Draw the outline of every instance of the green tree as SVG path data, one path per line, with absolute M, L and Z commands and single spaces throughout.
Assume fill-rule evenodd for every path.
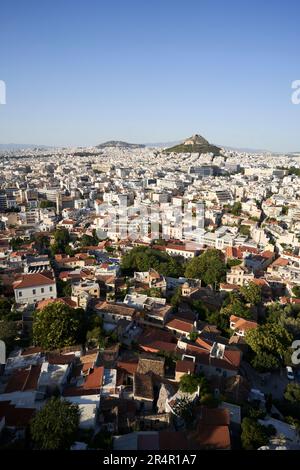
M 245 417 L 242 422 L 242 430 L 241 437 L 242 445 L 245 450 L 256 450 L 260 447 L 268 444 L 269 440 L 269 435 L 268 431 L 266 427 L 260 424 L 253 419 Z
M 88 320 L 86 338 L 88 342 L 96 344 L 98 346 L 103 345 L 103 342 L 105 342 L 105 336 L 103 328 L 103 322 L 101 318 L 97 315 L 95 314 L 91 314 Z
M 275 356 L 273 354 L 262 351 L 261 353 L 256 355 L 252 360 L 251 363 L 254 368 L 261 372 L 275 370 L 279 369 L 280 365 L 280 363 L 279 359 Z
M 232 214 L 236 216 L 239 216 L 241 214 L 242 206 L 241 202 L 237 201 L 233 204 L 231 211 Z
M 144 290 L 141 290 L 140 293 L 146 295 L 150 297 L 162 297 L 161 289 L 154 287 L 150 288 Z
M 172 297 L 170 302 L 171 304 L 174 308 L 178 308 L 179 305 L 182 299 L 181 288 L 180 286 L 176 288 L 174 293 Z
M 34 244 L 36 249 L 40 254 L 44 254 L 47 253 L 50 245 L 50 238 L 44 234 L 42 233 L 38 233 L 40 234 L 35 234 L 33 237 Z
M 187 397 L 184 397 L 177 400 L 173 408 L 175 414 L 184 420 L 185 424 L 189 427 L 193 422 L 195 419 L 195 415 L 194 410 L 195 406 L 194 402 L 190 401 Z
M 248 236 L 250 235 L 250 227 L 247 225 L 240 225 L 239 230 L 239 232 L 241 235 Z
M 207 381 L 205 377 L 203 376 L 198 375 L 194 374 L 185 374 L 181 376 L 180 380 L 180 384 L 179 386 L 181 391 L 185 393 L 189 393 L 191 394 L 195 393 L 198 389 L 199 386 L 200 388 L 200 394 L 209 392 Z
M 224 300 L 220 312 L 221 315 L 229 319 L 230 315 L 235 315 L 245 319 L 252 319 L 253 315 L 251 310 L 245 303 L 245 299 L 241 296 L 239 292 L 231 291 Z
M 240 291 L 244 298 L 246 302 L 252 304 L 252 305 L 256 305 L 260 303 L 262 298 L 262 291 L 261 287 L 252 282 L 249 283 L 249 284 L 240 288 Z
M 185 262 L 179 257 L 172 257 L 165 252 L 152 248 L 137 246 L 123 256 L 121 265 L 123 273 L 126 275 L 132 275 L 134 271 L 147 271 L 151 268 L 155 269 L 164 276 L 177 277 L 182 276 L 184 272 Z
M 185 272 L 185 276 L 189 278 L 193 278 L 200 279 L 207 285 L 214 285 L 220 282 L 225 279 L 226 271 L 226 266 L 223 260 L 222 253 L 221 251 L 214 249 L 209 249 L 199 256 L 194 258 L 188 262 Z
M 282 206 L 282 215 L 287 215 L 289 210 L 289 206 Z
M 274 302 L 274 303 L 268 306 L 266 316 L 266 323 L 275 323 L 286 329 L 292 336 L 293 338 L 297 338 L 300 334 L 300 314 L 298 305 L 289 305 L 282 307 L 278 302 Z
M 58 297 L 70 297 L 72 292 L 72 283 L 70 280 L 64 281 L 60 279 L 58 279 L 57 282 L 57 289 Z
M 254 329 L 248 331 L 245 338 L 247 343 L 256 354 L 261 354 L 263 351 L 275 354 L 276 355 L 283 356 L 286 350 L 290 345 L 292 340 L 292 336 L 288 333 L 286 329 L 281 326 L 277 324 L 265 324 L 258 327 Z
M 48 402 L 36 415 L 31 421 L 30 430 L 32 438 L 36 448 L 42 450 L 68 450 L 75 440 L 79 422 L 79 408 L 77 404 L 73 404 L 57 397 L 58 398 L 51 398 Z
M 286 400 L 292 403 L 300 403 L 300 385 L 297 383 L 292 383 L 292 382 L 288 384 L 285 391 L 284 396 Z
M 8 352 L 13 348 L 15 339 L 16 339 L 17 333 L 17 327 L 15 322 L 3 320 L 4 321 L 0 321 L 0 340 L 4 341 L 5 345 Z
M 189 339 L 194 342 L 196 341 L 199 336 L 199 333 L 195 331 L 191 332 L 189 334 Z
M 83 247 L 88 246 L 93 246 L 98 245 L 99 241 L 100 241 L 96 234 L 96 233 L 92 236 L 85 234 L 81 237 L 80 241 L 80 245 Z
M 0 320 L 6 320 L 10 319 L 11 316 L 12 302 L 8 299 L 4 297 L 2 298 L 0 298 Z
M 34 343 L 47 350 L 55 349 L 73 345 L 84 342 L 86 330 L 85 317 L 84 311 L 81 309 L 74 309 L 60 302 L 56 302 L 48 305 L 42 310 L 34 312 L 33 321 L 33 337 Z
M 58 253 L 62 254 L 66 253 L 66 247 L 68 247 L 71 240 L 70 235 L 67 229 L 65 228 L 58 228 L 54 233 L 54 243 L 51 247 L 51 251 L 53 255 L 58 254 Z
M 18 237 L 16 238 L 12 238 L 10 241 L 10 245 L 13 251 L 20 249 L 20 247 L 24 244 L 24 240 L 22 238 Z
M 242 261 L 238 259 L 230 258 L 228 259 L 227 260 L 227 267 L 230 268 L 234 266 L 238 266 L 238 265 L 242 264 Z
M 199 300 L 192 300 L 192 307 L 198 315 L 198 317 L 200 320 L 207 321 L 208 315 L 209 315 L 209 311 L 205 305 L 204 305 L 203 301 Z
M 52 201 L 46 200 L 41 200 L 39 204 L 39 206 L 41 209 L 48 208 L 54 208 L 56 207 L 56 203 Z
M 292 288 L 292 292 L 295 297 L 300 298 L 300 286 L 295 286 Z

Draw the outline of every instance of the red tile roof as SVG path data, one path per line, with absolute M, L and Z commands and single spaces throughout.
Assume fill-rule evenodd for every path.
M 15 289 L 32 287 L 48 285 L 55 284 L 55 281 L 51 272 L 45 271 L 42 273 L 26 274 L 22 274 L 20 278 L 16 280 L 13 284 L 13 288 Z
M 19 369 L 14 372 L 10 378 L 6 386 L 4 393 L 10 393 L 19 391 L 23 391 L 36 390 L 38 381 L 40 374 L 41 369 L 41 365 L 33 365 L 28 368 L 24 369 Z
M 94 367 L 91 371 L 87 377 L 83 386 L 84 389 L 92 389 L 99 388 L 102 386 L 104 373 L 104 368 L 105 367 L 102 366 L 98 367 Z
M 229 427 L 220 425 L 215 426 L 211 425 L 206 425 L 198 428 L 198 429 L 193 435 L 191 439 L 192 443 L 191 444 L 192 448 L 207 449 L 216 449 L 225 450 L 230 449 L 231 445 Z
M 184 360 L 180 360 L 176 362 L 176 372 L 184 373 L 188 373 L 193 374 L 195 370 L 195 363 L 192 361 Z
M 134 358 L 131 360 L 123 361 L 121 360 L 117 362 L 117 368 L 127 373 L 128 374 L 133 375 L 137 371 L 138 363 L 138 358 Z
M 192 448 L 207 449 L 230 449 L 231 445 L 230 433 L 229 430 L 230 418 L 229 411 L 226 409 L 214 408 L 216 409 L 210 409 L 206 407 L 201 407 L 199 421 L 198 419 L 197 429 L 188 435 Z
M 74 301 L 69 297 L 65 297 L 63 298 L 51 299 L 51 298 L 43 300 L 37 303 L 36 309 L 41 310 L 50 304 L 59 302 L 69 306 L 73 308 L 76 308 L 77 306 L 76 302 Z
M 180 331 L 187 333 L 189 333 L 193 331 L 193 322 L 189 322 L 181 319 L 175 318 L 172 319 L 166 323 L 166 327 L 172 329 Z
M 234 330 L 242 330 L 247 331 L 258 327 L 258 323 L 254 321 L 250 321 L 234 315 L 231 315 L 230 318 L 230 322 L 234 322 Z
M 106 312 L 117 315 L 128 316 L 133 317 L 135 314 L 135 309 L 124 304 L 120 304 L 109 302 L 103 301 L 105 302 L 99 302 L 95 307 L 98 311 L 99 312 Z
M 5 419 L 5 425 L 9 427 L 22 428 L 26 427 L 29 423 L 35 413 L 36 410 L 31 408 L 24 408 L 18 407 L 18 408 L 9 401 L 4 401 L 0 403 L 0 422 L 2 417 L 6 418 Z

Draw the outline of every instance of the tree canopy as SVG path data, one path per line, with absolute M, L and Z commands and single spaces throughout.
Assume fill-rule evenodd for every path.
M 294 286 L 292 289 L 293 295 L 298 298 L 300 298 L 300 286 Z
M 231 292 L 225 300 L 219 313 L 227 318 L 231 315 L 235 315 L 245 319 L 252 319 L 253 315 L 250 309 L 245 305 L 244 298 L 235 292 Z
M 48 200 L 41 200 L 39 204 L 39 206 L 41 209 L 48 208 L 54 208 L 56 207 L 56 203 L 52 201 Z
M 207 392 L 209 391 L 207 381 L 205 377 L 203 376 L 198 375 L 194 374 L 185 374 L 181 376 L 180 381 L 180 390 L 185 393 L 189 393 L 191 394 L 195 393 L 198 389 L 198 387 L 200 387 L 200 391 L 205 392 L 203 391 Z
M 298 383 L 292 382 L 288 384 L 287 385 L 284 395 L 284 398 L 288 401 L 292 403 L 300 403 L 300 386 Z
M 124 274 L 131 274 L 135 271 L 147 271 L 151 268 L 155 269 L 162 275 L 174 277 L 178 277 L 183 275 L 185 263 L 180 257 L 172 257 L 165 252 L 147 247 L 137 246 L 123 256 L 121 266 Z
M 241 214 L 242 209 L 242 205 L 240 201 L 236 201 L 233 205 L 231 211 L 231 212 L 233 215 L 238 216 Z
M 297 338 L 300 334 L 300 311 L 298 305 L 288 305 L 284 307 L 277 302 L 275 302 L 267 307 L 266 319 L 267 323 L 274 323 L 278 324 L 287 330 L 293 337 L 293 338 Z
M 63 303 L 59 302 L 55 302 L 48 305 L 43 309 L 34 313 L 33 322 L 33 337 L 34 343 L 48 350 L 50 350 L 74 345 L 84 341 L 85 331 L 85 324 L 84 311 L 81 309 L 74 309 Z
M 53 255 L 58 254 L 56 253 L 64 254 L 68 254 L 67 249 L 68 247 L 70 250 L 69 243 L 71 240 L 70 235 L 67 229 L 65 228 L 60 228 L 54 231 L 54 243 L 51 247 L 51 251 Z
M 14 321 L 10 321 L 2 320 L 4 321 L 0 321 L 0 340 L 4 341 L 6 348 L 8 352 L 13 348 L 14 342 L 17 335 L 17 327 L 15 322 Z
M 262 298 L 262 291 L 261 287 L 252 282 L 248 283 L 250 284 L 240 287 L 240 291 L 246 302 L 251 304 L 252 305 L 256 305 L 260 303 Z
M 44 254 L 48 252 L 48 249 L 50 245 L 50 240 L 49 236 L 48 236 L 43 233 L 37 233 L 39 234 L 34 234 L 34 236 L 32 238 L 34 242 L 35 247 L 40 254 Z
M 100 240 L 99 239 L 96 233 L 96 231 L 94 231 L 92 236 L 90 235 L 84 234 L 80 239 L 80 244 L 82 247 L 89 246 L 96 246 L 98 245 Z
M 245 340 L 252 350 L 256 355 L 252 363 L 253 366 L 262 369 L 273 369 L 279 367 L 280 364 L 286 351 L 291 346 L 292 337 L 286 329 L 280 325 L 275 323 L 261 325 L 254 329 L 248 331 L 246 334 Z
M 242 430 L 241 437 L 242 445 L 245 450 L 256 450 L 260 447 L 268 444 L 270 436 L 270 432 L 267 427 L 262 425 L 253 419 L 245 417 L 242 422 Z
M 12 306 L 12 302 L 8 299 L 4 297 L 2 298 L 0 298 L 0 320 L 8 320 L 12 318 L 12 314 L 11 310 Z
M 16 251 L 16 250 L 20 249 L 20 247 L 24 244 L 24 240 L 22 238 L 18 237 L 16 238 L 12 238 L 10 241 L 10 245 L 12 249 L 12 250 Z
M 68 450 L 75 440 L 79 422 L 79 408 L 77 404 L 73 404 L 57 397 L 50 399 L 46 405 L 41 409 L 31 421 L 30 430 L 33 441 L 37 449 L 44 450 Z
M 188 278 L 200 279 L 207 285 L 214 285 L 221 282 L 225 279 L 226 271 L 226 266 L 223 260 L 222 253 L 221 251 L 214 249 L 209 249 L 199 256 L 194 258 L 189 261 L 186 267 L 185 272 L 185 276 Z

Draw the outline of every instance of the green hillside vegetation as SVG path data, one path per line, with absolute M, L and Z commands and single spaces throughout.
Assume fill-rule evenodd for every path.
M 180 144 L 164 150 L 164 152 L 169 153 L 173 153 L 171 152 L 178 153 L 212 153 L 215 155 L 220 155 L 220 148 L 216 146 L 209 144 L 204 145 L 200 144 L 188 145 L 182 144 Z

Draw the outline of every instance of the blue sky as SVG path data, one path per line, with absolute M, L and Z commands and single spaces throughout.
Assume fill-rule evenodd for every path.
M 0 7 L 0 79 L 7 83 L 7 105 L 0 105 L 0 143 L 28 143 L 54 145 L 93 145 L 109 139 L 120 139 L 135 142 L 163 142 L 182 139 L 194 133 L 200 133 L 214 143 L 243 147 L 264 148 L 277 151 L 300 151 L 300 107 L 291 103 L 291 82 L 300 78 L 300 2 L 296 0 L 271 0 L 264 2 L 253 0 L 147 0 L 2 0 Z

